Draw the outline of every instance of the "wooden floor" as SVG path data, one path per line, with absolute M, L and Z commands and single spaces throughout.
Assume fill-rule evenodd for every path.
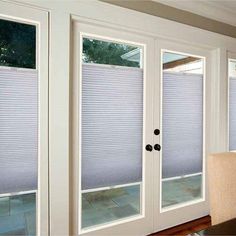
M 211 225 L 211 221 L 210 216 L 208 216 L 192 221 L 186 223 L 169 229 L 152 234 L 151 236 L 156 236 L 163 235 L 161 236 L 167 235 L 165 236 L 172 235 L 176 235 L 174 236 L 183 235 L 187 235 L 191 233 L 193 233 L 200 230 L 205 229 Z

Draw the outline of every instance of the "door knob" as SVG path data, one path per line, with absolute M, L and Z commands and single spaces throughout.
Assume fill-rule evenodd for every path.
M 161 146 L 159 144 L 155 144 L 154 147 L 155 150 L 160 151 L 161 150 Z
M 154 132 L 155 135 L 159 135 L 160 134 L 160 130 L 159 129 L 155 129 Z
M 151 152 L 153 149 L 153 147 L 149 144 L 146 145 L 146 150 Z

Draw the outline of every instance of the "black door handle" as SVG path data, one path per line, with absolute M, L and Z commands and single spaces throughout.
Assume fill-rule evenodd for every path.
M 146 150 L 151 152 L 153 149 L 153 147 L 149 144 L 146 145 Z
M 155 144 L 154 147 L 154 148 L 156 151 L 160 151 L 161 150 L 161 146 L 159 144 Z

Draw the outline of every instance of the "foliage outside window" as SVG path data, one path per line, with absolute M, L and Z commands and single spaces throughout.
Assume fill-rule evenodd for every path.
M 36 27 L 32 25 L 25 24 L 4 20 L 0 20 L 0 66 L 4 66 L 24 68 L 29 68 L 33 69 L 36 68 Z
M 137 49 L 137 47 L 130 46 L 125 44 L 121 44 L 109 42 L 98 40 L 86 38 L 84 38 L 83 41 L 83 62 L 86 63 L 90 63 L 105 64 L 122 66 L 135 67 L 140 67 L 139 62 L 140 61 L 132 61 L 122 58 L 123 55 Z

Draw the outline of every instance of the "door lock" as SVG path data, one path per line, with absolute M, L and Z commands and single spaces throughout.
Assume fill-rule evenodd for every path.
M 148 144 L 146 146 L 146 150 L 152 152 L 153 148 L 152 145 Z
M 160 134 L 160 130 L 159 129 L 155 129 L 154 132 L 155 135 L 159 135 Z

